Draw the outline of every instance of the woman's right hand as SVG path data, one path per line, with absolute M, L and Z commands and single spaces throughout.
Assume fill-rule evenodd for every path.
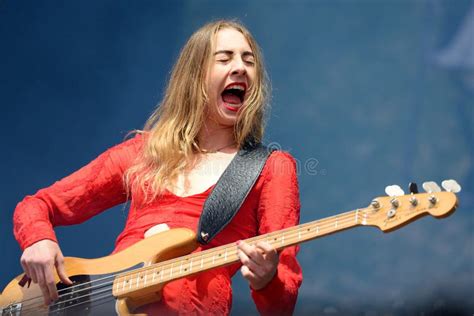
M 49 305 L 53 301 L 57 299 L 58 295 L 55 281 L 54 270 L 55 268 L 60 279 L 64 284 L 71 285 L 73 282 L 68 277 L 65 272 L 64 263 L 64 258 L 58 244 L 51 240 L 45 239 L 35 243 L 25 249 L 21 257 L 21 264 L 25 273 L 33 282 L 38 284 L 43 294 L 45 305 Z

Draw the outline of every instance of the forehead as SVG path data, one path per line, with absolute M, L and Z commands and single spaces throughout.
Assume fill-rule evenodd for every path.
M 218 31 L 216 35 L 215 49 L 216 51 L 220 50 L 243 51 L 252 51 L 250 46 L 247 40 L 242 33 L 232 28 L 225 28 Z

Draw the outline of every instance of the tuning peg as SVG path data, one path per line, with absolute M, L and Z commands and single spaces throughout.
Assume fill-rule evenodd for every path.
M 438 192 L 442 191 L 441 190 L 441 189 L 437 183 L 432 181 L 427 181 L 429 182 L 424 182 L 422 186 L 425 191 L 429 193 Z
M 461 191 L 461 186 L 455 180 L 451 179 L 447 180 L 442 181 L 442 186 L 446 191 L 450 192 L 457 193 Z
M 390 185 L 385 188 L 385 193 L 389 196 L 393 197 L 400 196 L 404 195 L 404 191 L 402 190 L 400 186 L 396 185 Z
M 414 182 L 410 182 L 408 188 L 409 186 L 409 189 L 410 193 L 415 194 L 419 193 L 419 191 L 416 183 Z

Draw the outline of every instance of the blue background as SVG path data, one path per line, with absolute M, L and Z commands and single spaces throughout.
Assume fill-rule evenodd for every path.
M 0 289 L 20 271 L 19 259 L 21 252 L 12 235 L 12 213 L 18 201 L 84 165 L 107 148 L 121 141 L 129 130 L 141 127 L 161 97 L 170 69 L 187 38 L 200 26 L 212 19 L 236 17 L 247 25 L 262 47 L 273 86 L 272 107 L 266 141 L 291 152 L 298 160 L 303 222 L 366 206 L 373 198 L 384 194 L 384 186 L 396 183 L 406 188 L 407 183 L 454 178 L 463 186 L 458 210 L 452 216 L 442 220 L 424 218 L 389 235 L 372 228 L 359 228 L 314 241 L 302 246 L 299 258 L 305 275 L 295 314 L 387 314 L 463 312 L 470 316 L 474 310 L 474 239 L 473 228 L 474 190 L 474 113 L 474 2 L 461 0 L 387 1 L 95 1 L 0 1 L 0 69 L 1 141 L 0 170 L 4 180 L 0 182 L 0 252 L 4 257 L 0 266 Z M 127 211 L 118 206 L 81 225 L 56 228 L 63 252 L 67 256 L 96 257 L 108 254 L 124 224 Z M 255 310 L 244 281 L 239 275 L 235 280 L 233 314 L 254 314 Z

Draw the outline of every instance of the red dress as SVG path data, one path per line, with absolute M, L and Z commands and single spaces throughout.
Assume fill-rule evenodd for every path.
M 57 242 L 53 226 L 78 224 L 103 211 L 118 204 L 126 202 L 127 195 L 123 183 L 123 173 L 130 166 L 143 144 L 143 137 L 138 135 L 106 151 L 86 166 L 49 187 L 38 191 L 35 195 L 27 197 L 17 205 L 14 215 L 14 234 L 22 249 L 42 239 L 49 239 Z M 298 224 L 300 206 L 295 161 L 287 152 L 275 151 L 268 159 L 262 173 L 237 214 L 224 230 L 215 237 L 204 249 L 230 243 Z M 239 268 L 239 263 L 168 283 L 163 290 L 162 300 L 151 306 L 153 314 L 159 311 L 165 314 L 175 313 L 184 314 L 229 314 L 232 302 L 231 278 Z M 144 238 L 145 231 L 156 224 L 165 223 L 171 228 L 185 227 L 196 231 L 203 204 L 213 187 L 213 185 L 204 192 L 185 197 L 179 197 L 167 191 L 153 202 L 145 205 L 136 202 L 142 198 L 141 193 L 132 193 L 130 209 L 125 228 L 117 238 L 114 252 L 122 250 Z M 302 273 L 296 258 L 298 247 L 290 247 L 281 252 L 277 274 L 265 288 L 258 290 L 251 289 L 251 294 L 259 312 L 263 314 L 291 314 L 295 305 L 299 286 L 302 280 Z

